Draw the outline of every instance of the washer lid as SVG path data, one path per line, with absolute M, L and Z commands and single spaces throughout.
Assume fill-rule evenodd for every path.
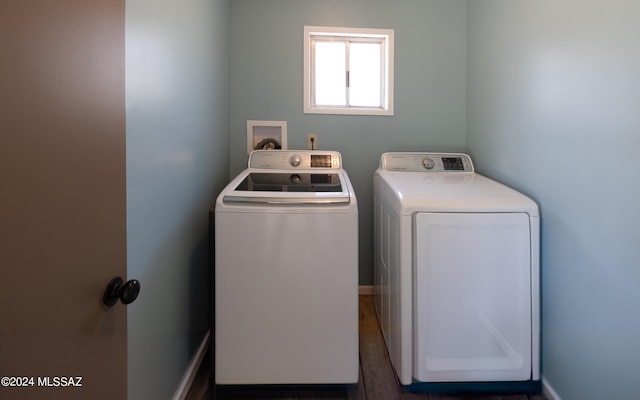
M 335 173 L 287 172 L 276 173 L 274 172 L 251 172 L 235 187 L 235 191 L 282 192 L 292 192 L 296 193 L 313 192 L 342 192 L 342 186 L 339 175 Z
M 344 170 L 328 170 L 324 171 L 312 170 L 304 170 L 296 171 L 286 170 L 246 169 L 227 185 L 221 195 L 223 202 L 228 204 L 235 203 L 275 204 L 284 205 L 346 205 L 355 201 L 352 189 Z

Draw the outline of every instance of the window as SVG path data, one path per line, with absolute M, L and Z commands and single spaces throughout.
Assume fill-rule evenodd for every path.
M 304 112 L 322 114 L 387 115 L 393 115 L 393 49 L 394 31 L 387 29 L 366 29 L 304 26 Z

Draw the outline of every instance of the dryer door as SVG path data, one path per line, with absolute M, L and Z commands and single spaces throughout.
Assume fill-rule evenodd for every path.
M 531 326 L 531 248 L 529 217 L 524 213 L 420 213 L 415 215 L 414 232 L 415 247 L 414 272 L 414 378 L 423 382 L 499 381 L 521 381 L 530 379 L 532 343 Z

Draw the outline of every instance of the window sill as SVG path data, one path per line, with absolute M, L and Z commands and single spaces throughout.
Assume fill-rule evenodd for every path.
M 318 107 L 313 107 L 313 108 L 304 106 L 304 114 L 318 114 L 341 115 L 368 115 L 389 116 L 393 116 L 394 112 L 392 108 L 387 109 L 375 108 L 346 108 Z

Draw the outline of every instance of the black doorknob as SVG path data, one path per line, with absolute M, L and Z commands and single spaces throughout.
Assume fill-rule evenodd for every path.
M 134 279 L 123 283 L 122 278 L 116 277 L 110 281 L 105 290 L 103 297 L 103 304 L 107 307 L 111 307 L 120 299 L 121 302 L 126 305 L 132 303 L 138 296 L 140 289 L 140 282 Z

